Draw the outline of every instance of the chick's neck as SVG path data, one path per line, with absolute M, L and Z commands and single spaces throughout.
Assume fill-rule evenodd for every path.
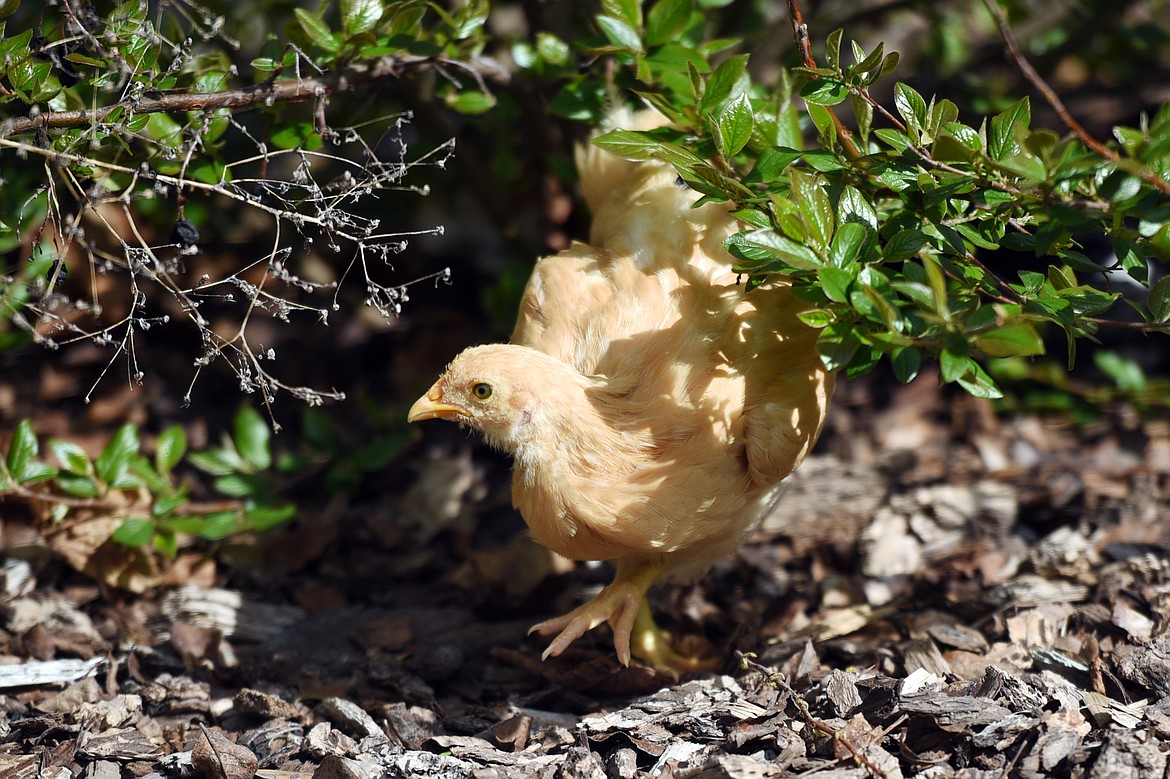
M 632 472 L 638 459 L 645 456 L 646 443 L 639 434 L 631 432 L 624 397 L 626 389 L 617 382 L 606 378 L 585 376 L 569 366 L 561 364 L 558 370 L 546 372 L 541 381 L 540 401 L 527 423 L 530 430 L 517 437 L 514 453 L 517 472 L 527 485 L 550 481 L 555 484 L 581 479 L 607 484 Z

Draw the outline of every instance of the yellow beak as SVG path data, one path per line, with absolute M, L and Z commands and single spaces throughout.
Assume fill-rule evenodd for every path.
M 429 389 L 427 393 L 413 404 L 408 413 L 407 419 L 409 423 L 431 419 L 449 419 L 461 415 L 466 416 L 466 412 L 462 407 L 442 402 L 443 397 L 442 378 Z

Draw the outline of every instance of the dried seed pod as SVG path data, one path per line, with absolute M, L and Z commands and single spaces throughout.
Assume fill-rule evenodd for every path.
M 199 231 L 193 223 L 186 219 L 179 219 L 174 224 L 171 237 L 172 241 L 184 249 L 190 248 L 196 246 L 200 240 Z
M 50 269 L 46 274 L 46 278 L 49 283 L 59 287 L 64 284 L 68 277 L 68 269 L 67 264 L 63 261 L 58 259 L 54 261 Z

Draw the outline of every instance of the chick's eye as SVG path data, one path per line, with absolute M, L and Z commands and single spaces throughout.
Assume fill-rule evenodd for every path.
M 480 400 L 487 400 L 493 395 L 493 389 L 490 384 L 480 382 L 473 385 L 472 392 L 475 397 Z

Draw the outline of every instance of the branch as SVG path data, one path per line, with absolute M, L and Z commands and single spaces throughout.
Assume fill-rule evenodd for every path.
M 794 40 L 803 66 L 810 69 L 817 67 L 811 48 L 807 24 L 804 22 L 799 0 L 787 0 L 787 6 Z M 856 159 L 862 156 L 852 138 L 852 134 L 844 125 L 831 106 L 825 106 L 833 122 L 835 129 L 847 156 L 852 159 Z
M 459 62 L 443 57 L 420 57 L 388 55 L 368 64 L 351 66 L 348 70 L 320 77 L 268 82 L 236 89 L 204 93 L 177 92 L 153 98 L 126 100 L 92 109 L 57 112 L 41 112 L 8 119 L 0 123 L 0 139 L 45 128 L 85 127 L 103 123 L 114 112 L 120 109 L 134 115 L 168 112 L 209 111 L 220 109 L 238 109 L 277 102 L 298 102 L 325 97 L 329 94 L 351 92 L 381 80 L 399 78 L 409 69 L 447 64 L 472 72 L 481 88 L 486 88 L 484 76 L 499 80 L 506 72 L 487 61 Z
M 985 5 L 997 24 L 1005 44 L 1017 67 L 1029 82 L 1038 90 L 1064 123 L 1081 141 L 1084 145 L 1103 157 L 1122 166 L 1126 162 L 1113 150 L 1103 144 L 1090 134 L 1068 110 L 1059 96 L 1035 69 L 1024 55 L 1003 11 L 999 6 L 997 0 L 983 0 Z M 1165 194 L 1170 195 L 1170 184 L 1145 167 L 1133 172 L 1143 180 Z

